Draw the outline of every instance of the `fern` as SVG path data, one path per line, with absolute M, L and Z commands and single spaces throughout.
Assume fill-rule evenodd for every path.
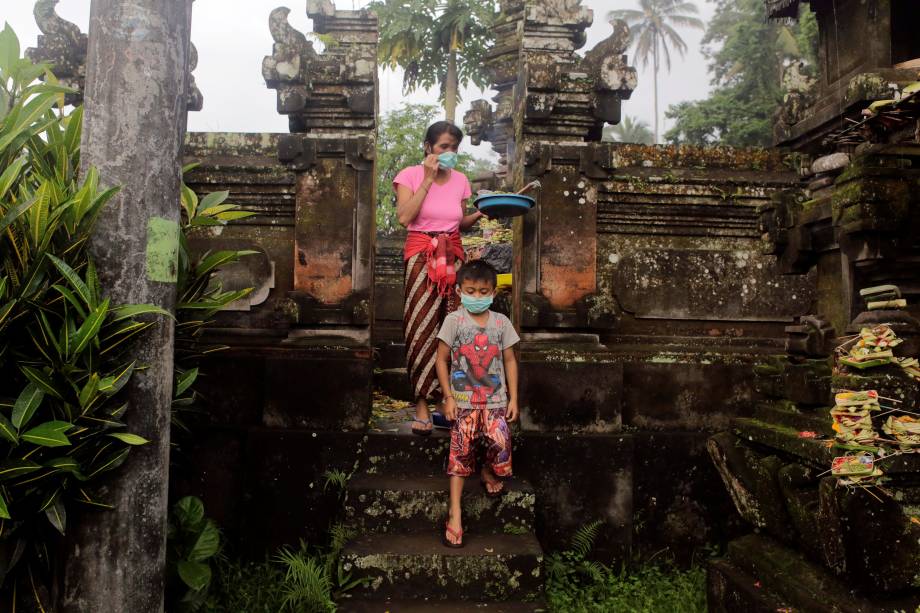
M 324 472 L 325 483 L 324 486 L 324 491 L 328 490 L 331 485 L 340 491 L 345 489 L 350 478 L 350 474 L 338 469 L 331 469 Z
M 277 559 L 286 569 L 283 589 L 284 597 L 282 603 L 282 610 L 298 613 L 331 612 L 335 611 L 335 605 L 332 599 L 332 584 L 328 573 L 322 560 L 308 555 L 306 543 L 301 542 L 300 550 L 295 552 L 287 548 L 282 548 L 277 555 Z
M 582 559 L 586 558 L 593 548 L 603 522 L 599 520 L 595 520 L 579 529 L 572 538 L 571 551 L 578 559 Z

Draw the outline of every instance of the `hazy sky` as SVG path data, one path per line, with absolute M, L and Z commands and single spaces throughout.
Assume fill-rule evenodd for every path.
M 267 89 L 261 75 L 261 59 L 272 51 L 272 41 L 268 27 L 268 16 L 272 9 L 286 5 L 293 9 L 289 20 L 301 31 L 311 31 L 312 25 L 305 13 L 305 1 L 263 0 L 196 0 L 194 7 L 192 38 L 199 52 L 199 65 L 194 74 L 198 85 L 204 96 L 204 110 L 189 115 L 189 129 L 199 131 L 287 132 L 287 120 L 275 112 L 275 91 Z M 671 74 L 662 74 L 659 81 L 659 94 L 662 113 L 669 105 L 680 101 L 704 98 L 710 88 L 704 59 L 699 51 L 700 32 L 687 31 L 683 34 L 690 50 L 684 60 L 676 59 Z M 32 16 L 33 0 L 0 0 L 0 19 L 8 22 L 19 35 L 23 48 L 34 45 L 39 32 Z M 382 70 L 380 84 L 380 101 L 382 113 L 405 102 L 434 102 L 434 93 L 418 91 L 405 96 L 402 91 L 402 74 Z M 635 0 L 584 0 L 582 4 L 594 10 L 594 23 L 588 32 L 588 43 L 581 51 L 588 50 L 612 32 L 605 16 L 610 9 L 635 7 Z M 652 123 L 652 70 L 636 66 L 640 70 L 639 85 L 631 100 L 624 102 L 624 114 L 632 115 Z M 61 0 L 57 8 L 60 15 L 87 30 L 90 0 Z M 462 91 L 463 101 L 458 110 L 458 121 L 473 99 L 491 97 L 475 88 Z M 360 8 L 370 0 L 336 0 L 340 9 Z M 713 11 L 713 4 L 699 1 L 702 19 L 709 20 Z

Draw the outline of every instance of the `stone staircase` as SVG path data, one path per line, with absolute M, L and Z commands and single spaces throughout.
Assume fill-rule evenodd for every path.
M 469 478 L 464 495 L 465 548 L 448 549 L 440 542 L 447 510 L 447 479 L 443 470 L 449 438 L 445 431 L 435 431 L 431 437 L 413 436 L 405 424 L 397 432 L 368 434 L 359 468 L 348 484 L 344 511 L 346 523 L 355 527 L 359 536 L 345 547 L 342 562 L 353 578 L 368 578 L 367 586 L 352 591 L 339 605 L 339 611 L 359 613 L 442 611 L 485 611 L 512 613 L 542 611 L 543 551 L 533 532 L 535 495 L 529 483 L 515 479 L 505 484 L 510 489 L 503 498 L 488 499 L 475 477 Z

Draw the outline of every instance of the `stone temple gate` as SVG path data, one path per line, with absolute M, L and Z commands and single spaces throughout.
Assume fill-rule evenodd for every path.
M 667 546 L 682 556 L 711 543 L 736 539 L 709 573 L 712 610 L 867 610 L 867 598 L 918 600 L 918 528 L 909 521 L 917 500 L 915 456 L 899 463 L 897 493 L 877 515 L 867 511 L 863 493 L 838 488 L 821 473 L 831 451 L 820 441 L 801 441 L 798 431 L 829 432 L 832 376 L 830 359 L 837 338 L 862 322 L 897 321 L 905 339 L 917 335 L 918 268 L 915 117 L 898 113 L 899 131 L 884 122 L 848 128 L 867 104 L 891 97 L 917 78 L 917 66 L 900 64 L 920 54 L 901 28 L 918 25 L 899 0 L 813 0 L 821 29 L 822 81 L 790 92 L 777 118 L 775 150 L 652 146 L 599 142 L 604 123 L 616 123 L 638 80 L 626 54 L 628 31 L 620 21 L 594 49 L 580 51 L 594 15 L 577 0 L 502 0 L 487 66 L 497 96 L 475 102 L 463 121 L 473 143 L 489 142 L 502 160 L 496 186 L 514 190 L 538 178 L 537 209 L 515 222 L 512 312 L 521 334 L 522 429 L 515 448 L 517 475 L 526 482 L 505 507 L 479 506 L 478 526 L 495 531 L 514 523 L 524 534 L 502 534 L 495 552 L 467 550 L 460 562 L 444 553 L 425 530 L 444 513 L 437 474 L 446 439 L 367 432 L 375 373 L 401 368 L 401 259 L 391 247 L 376 242 L 374 222 L 377 101 L 377 22 L 372 12 L 338 10 L 330 0 L 306 0 L 315 31 L 334 41 L 321 52 L 287 21 L 289 8 L 273 10 L 268 21 L 275 44 L 262 71 L 291 127 L 288 134 L 189 133 L 185 142 L 185 161 L 200 164 L 186 179 L 200 193 L 222 190 L 256 216 L 197 237 L 197 249 L 246 248 L 258 253 L 223 273 L 226 286 L 256 288 L 246 300 L 221 313 L 212 338 L 231 347 L 205 364 L 209 422 L 186 453 L 193 461 L 171 477 L 176 493 L 198 493 L 223 528 L 254 552 L 314 535 L 341 511 L 337 494 L 323 490 L 323 473 L 335 469 L 352 473 L 343 513 L 366 533 L 345 552 L 353 569 L 375 579 L 364 596 L 376 598 L 448 585 L 436 594 L 511 600 L 539 597 L 541 549 L 565 546 L 574 531 L 595 518 L 605 523 L 598 551 L 613 558 Z M 86 37 L 52 13 L 55 0 L 40 0 L 35 12 L 44 34 L 33 56 L 53 63 L 61 80 L 81 88 Z M 895 283 L 908 299 L 908 310 L 861 315 L 860 287 Z M 453 563 L 514 580 L 512 589 L 469 594 L 449 576 Z M 846 385 L 885 387 L 917 401 L 917 383 L 901 378 L 863 381 L 853 375 Z M 773 18 L 795 17 L 799 1 L 765 0 Z M 880 525 L 902 532 L 897 546 L 880 544 Z M 869 31 L 873 45 L 843 45 L 848 36 Z M 190 81 L 188 107 L 200 108 L 201 96 Z

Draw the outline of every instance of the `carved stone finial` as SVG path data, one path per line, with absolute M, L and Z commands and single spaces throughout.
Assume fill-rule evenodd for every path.
M 274 40 L 273 54 L 263 59 L 263 75 L 269 88 L 277 89 L 278 113 L 288 115 L 291 133 L 310 132 L 360 135 L 374 129 L 376 122 L 376 72 L 377 18 L 367 10 L 338 11 L 330 0 L 308 0 L 307 15 L 313 20 L 315 33 L 324 36 L 325 50 L 319 54 L 305 35 L 291 26 L 288 21 L 290 10 L 284 7 L 273 10 L 268 23 Z
M 32 62 L 48 64 L 59 83 L 76 91 L 65 96 L 65 104 L 76 105 L 82 104 L 85 85 L 86 61 L 88 38 L 77 25 L 61 18 L 54 9 L 60 0 L 37 0 L 33 12 L 35 20 L 42 34 L 38 36 L 37 46 L 26 49 L 25 54 Z M 188 111 L 200 111 L 203 105 L 203 97 L 191 74 L 198 62 L 197 49 L 191 44 L 189 64 Z
M 62 85 L 77 90 L 77 92 L 66 96 L 66 103 L 71 104 L 79 104 L 82 100 L 85 78 L 85 65 L 88 40 L 87 35 L 82 33 L 78 26 L 61 18 L 54 10 L 59 0 L 37 0 L 33 13 L 37 24 L 42 34 L 38 36 L 37 47 L 26 49 L 26 56 L 34 62 L 49 64 L 53 73 Z
M 187 111 L 200 111 L 203 107 L 203 95 L 197 86 L 193 73 L 198 64 L 198 54 L 196 46 L 190 42 L 189 55 L 187 106 Z
M 602 122 L 619 123 L 621 101 L 630 97 L 638 83 L 636 68 L 628 66 L 626 52 L 629 45 L 630 33 L 628 25 L 623 20 L 610 20 L 613 31 L 611 36 L 597 44 L 594 48 L 586 53 L 582 65 L 588 74 L 594 81 L 596 100 L 594 107 L 594 116 Z

